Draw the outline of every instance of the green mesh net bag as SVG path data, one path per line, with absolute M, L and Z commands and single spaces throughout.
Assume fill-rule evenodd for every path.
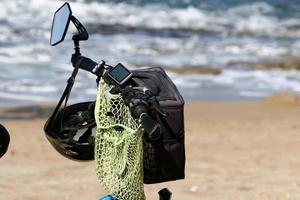
M 102 79 L 99 84 L 95 110 L 95 117 L 97 125 L 97 129 L 95 141 L 95 150 L 96 172 L 100 183 L 107 193 L 111 194 L 119 200 L 144 200 L 145 198 L 143 183 L 143 151 L 142 140 L 143 132 L 141 127 L 137 120 L 133 119 L 128 108 L 125 104 L 121 95 L 112 95 L 109 92 L 112 87 L 107 85 Z

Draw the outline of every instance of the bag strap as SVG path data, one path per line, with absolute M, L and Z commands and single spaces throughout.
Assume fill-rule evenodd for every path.
M 67 82 L 67 84 L 63 93 L 54 111 L 49 119 L 49 123 L 47 124 L 51 124 L 53 120 L 54 119 L 55 119 L 57 115 L 59 110 L 60 110 L 62 104 L 65 102 L 64 105 L 64 109 L 67 105 L 67 103 L 73 86 L 75 81 L 75 79 L 79 70 L 79 66 L 80 66 L 83 60 L 83 58 L 81 58 L 76 64 L 72 72 L 72 73 Z

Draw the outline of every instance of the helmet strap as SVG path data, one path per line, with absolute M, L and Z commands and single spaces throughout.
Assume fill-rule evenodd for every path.
M 76 64 L 72 72 L 72 73 L 67 82 L 67 84 L 63 93 L 54 111 L 49 119 L 48 125 L 50 125 L 52 122 L 57 116 L 58 112 L 60 109 L 64 101 L 64 109 L 67 105 L 67 103 L 73 86 L 75 82 L 75 79 L 79 70 L 80 65 L 83 60 L 83 58 L 81 58 Z M 63 120 L 63 119 L 64 118 L 60 119 Z

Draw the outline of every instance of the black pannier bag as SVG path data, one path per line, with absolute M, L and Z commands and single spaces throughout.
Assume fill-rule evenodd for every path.
M 145 86 L 151 89 L 155 95 L 162 111 L 168 114 L 164 116 L 155 109 L 152 109 L 152 116 L 161 126 L 162 135 L 159 141 L 151 141 L 146 137 L 144 137 L 143 145 L 144 149 L 143 155 L 144 159 L 144 183 L 149 184 L 175 180 L 180 179 L 184 179 L 185 173 L 185 155 L 184 132 L 184 100 L 175 85 L 162 68 L 156 67 L 152 68 L 133 70 L 133 78 L 138 86 Z

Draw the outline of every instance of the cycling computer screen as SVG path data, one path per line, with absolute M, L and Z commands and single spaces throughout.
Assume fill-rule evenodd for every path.
M 117 84 L 121 85 L 125 83 L 132 75 L 132 72 L 129 70 L 124 66 L 120 63 L 115 66 L 115 67 L 110 70 L 109 70 L 108 74 Z

